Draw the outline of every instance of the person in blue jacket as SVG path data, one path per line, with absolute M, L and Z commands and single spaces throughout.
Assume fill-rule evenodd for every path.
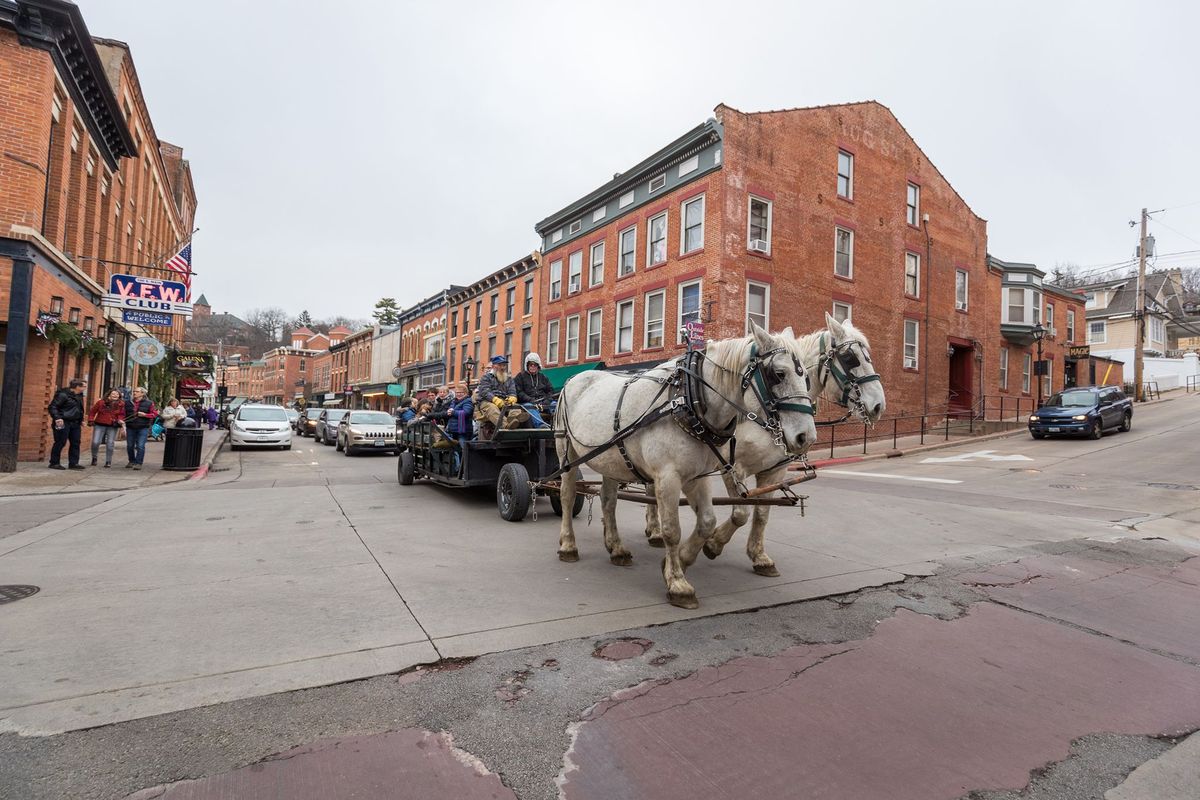
M 454 472 L 458 473 L 460 461 L 460 449 L 459 442 L 472 439 L 474 434 L 473 423 L 474 405 L 465 385 L 459 384 L 454 387 L 454 398 L 444 410 L 429 413 L 428 418 L 442 425 L 446 436 L 434 444 L 435 448 L 443 449 L 454 448 Z

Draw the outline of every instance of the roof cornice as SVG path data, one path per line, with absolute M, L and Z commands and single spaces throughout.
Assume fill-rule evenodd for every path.
M 500 269 L 480 280 L 467 286 L 451 287 L 447 295 L 447 302 L 452 305 L 471 299 L 489 290 L 528 273 L 538 268 L 538 262 L 534 255 L 530 254 Z

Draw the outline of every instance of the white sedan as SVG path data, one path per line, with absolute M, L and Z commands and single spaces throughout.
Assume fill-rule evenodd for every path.
M 236 450 L 246 447 L 258 447 L 277 448 L 287 450 L 292 448 L 292 427 L 286 411 L 283 407 L 261 404 L 244 404 L 239 408 L 230 424 L 230 449 Z

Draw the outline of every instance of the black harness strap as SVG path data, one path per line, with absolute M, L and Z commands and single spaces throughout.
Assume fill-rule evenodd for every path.
M 641 484 L 650 482 L 635 465 L 629 456 L 624 441 L 625 437 L 615 439 L 616 446 L 626 466 Z M 626 392 L 629 386 L 636 381 L 637 377 L 631 377 L 623 383 L 614 413 L 613 424 L 614 433 L 619 433 L 621 428 L 621 411 Z

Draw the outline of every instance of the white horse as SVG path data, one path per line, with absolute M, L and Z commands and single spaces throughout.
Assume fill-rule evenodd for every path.
M 867 338 L 848 321 L 840 323 L 826 313 L 827 331 L 818 330 L 796 339 L 802 363 L 815 370 L 818 397 L 842 407 L 866 423 L 878 422 L 886 407 L 884 390 L 872 363 Z M 737 479 L 745 481 L 754 475 L 756 487 L 777 484 L 786 477 L 788 462 L 770 437 L 755 426 L 740 423 L 736 431 L 737 443 L 734 470 Z M 746 551 L 755 573 L 771 577 L 779 575 L 779 571 L 764 549 L 764 534 L 771 506 L 761 505 L 752 507 L 733 506 L 731 515 L 703 545 L 703 553 L 711 560 L 719 556 L 736 531 L 753 515 Z M 662 546 L 656 518 L 647 512 L 646 534 L 652 546 Z M 735 496 L 738 488 L 733 475 L 725 474 L 723 478 L 730 496 Z M 780 335 L 792 335 L 789 327 Z
M 717 525 L 706 475 L 718 468 L 730 449 L 725 443 L 746 414 L 752 414 L 770 440 L 780 442 L 789 453 L 803 455 L 817 437 L 807 377 L 794 337 L 773 336 L 754 325 L 752 336 L 708 343 L 703 357 L 694 363 L 673 361 L 635 376 L 593 371 L 574 376 L 563 388 L 555 418 L 556 445 L 560 463 L 567 464 L 592 453 L 587 465 L 604 477 L 601 492 L 604 538 L 612 563 L 627 566 L 633 557 L 620 540 L 615 520 L 616 495 L 621 483 L 638 482 L 653 485 L 658 523 L 667 553 L 661 565 L 671 604 L 686 608 L 698 608 L 695 591 L 684 574 Z M 561 561 L 579 560 L 571 513 L 563 513 L 558 552 Z M 686 544 L 680 542 L 679 499 L 681 491 L 696 514 L 696 528 Z M 572 508 L 576 492 L 576 472 L 570 468 L 561 477 L 560 498 L 564 510 Z M 616 434 L 632 426 L 634 430 L 616 446 L 606 446 Z M 720 435 L 705 442 L 695 434 L 700 428 Z

